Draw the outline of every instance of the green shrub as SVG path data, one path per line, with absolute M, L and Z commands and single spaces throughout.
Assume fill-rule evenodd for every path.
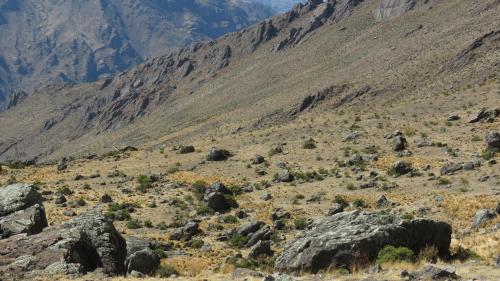
M 303 218 L 298 218 L 294 220 L 294 225 L 295 229 L 300 230 L 302 230 L 306 228 L 307 226 L 307 220 Z
M 231 236 L 229 240 L 228 239 L 228 244 L 233 247 L 242 248 L 245 246 L 248 241 L 248 238 L 245 236 L 240 234 L 236 234 L 232 236 Z
M 86 202 L 84 198 L 79 198 L 78 200 L 77 198 L 76 204 L 79 206 L 85 206 L 86 204 Z
M 200 249 L 204 245 L 204 241 L 202 240 L 194 239 L 192 240 L 188 243 L 189 247 L 196 249 Z
M 148 228 L 153 228 L 153 222 L 152 224 L 151 220 L 145 220 L 144 222 L 144 226 Z
M 484 149 L 481 153 L 481 157 L 485 160 L 490 160 L 494 158 L 496 153 L 493 151 L 487 150 L 489 149 Z
M 224 223 L 233 224 L 238 222 L 238 220 L 235 216 L 229 215 L 223 217 L 223 221 Z
M 303 148 L 306 149 L 315 149 L 316 147 L 316 141 L 314 139 L 310 138 L 311 139 L 306 140 L 303 145 Z
M 140 221 L 135 219 L 132 219 L 128 221 L 126 225 L 128 227 L 126 228 L 133 229 L 137 229 L 142 228 L 142 225 Z
M 353 204 L 354 207 L 358 208 L 362 208 L 366 206 L 366 204 L 364 200 L 362 199 L 357 199 L 355 200 L 354 200 L 352 204 Z
M 412 250 L 409 249 L 405 247 L 395 247 L 391 245 L 386 245 L 378 254 L 377 259 L 377 263 L 382 264 L 386 263 L 409 262 L 416 262 L 416 257 Z
M 236 196 L 237 195 L 241 195 L 243 192 L 243 188 L 242 190 L 241 186 L 237 185 L 232 185 L 227 188 Z
M 202 181 L 197 181 L 192 184 L 192 189 L 195 196 L 198 200 L 202 200 L 206 189 L 208 186 L 208 184 L 206 182 Z
M 168 256 L 166 252 L 165 253 L 164 249 L 157 247 L 159 248 L 155 248 L 153 251 L 156 255 L 162 259 L 163 258 L 167 258 Z
M 336 195 L 334 198 L 333 202 L 339 204 L 344 208 L 348 207 L 349 205 L 348 201 L 344 197 L 340 195 Z
M 161 278 L 168 278 L 172 276 L 173 275 L 179 275 L 179 273 L 175 267 L 171 265 L 162 265 L 157 269 L 156 274 L 157 276 Z
M 146 175 L 138 175 L 136 179 L 139 185 L 137 189 L 138 190 L 144 193 L 150 188 L 152 187 L 152 182 L 151 177 L 150 177 Z
M 202 204 L 196 208 L 196 213 L 199 215 L 210 215 L 214 213 L 214 210 L 211 208 L 203 204 Z
M 438 180 L 438 184 L 441 185 L 446 185 L 451 184 L 451 181 L 449 179 L 445 178 L 441 178 Z
M 74 192 L 70 189 L 68 185 L 65 185 L 61 187 L 56 190 L 56 193 L 63 195 L 64 195 L 68 196 L 73 194 Z

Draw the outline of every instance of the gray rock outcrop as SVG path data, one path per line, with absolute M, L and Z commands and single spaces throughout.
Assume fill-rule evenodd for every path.
M 435 246 L 440 256 L 448 255 L 452 231 L 451 226 L 446 223 L 427 219 L 403 220 L 394 216 L 363 212 L 359 211 L 344 212 L 315 221 L 310 228 L 302 233 L 294 240 L 285 245 L 284 252 L 276 259 L 275 269 L 282 271 L 309 271 L 316 272 L 322 269 L 333 267 L 351 267 L 355 264 L 366 263 L 374 260 L 381 249 L 387 245 L 408 247 L 416 253 L 427 246 Z

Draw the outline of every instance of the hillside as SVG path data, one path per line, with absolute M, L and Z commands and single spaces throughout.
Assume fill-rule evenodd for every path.
M 197 43 L 174 53 L 149 60 L 145 63 L 113 78 L 96 83 L 71 86 L 53 86 L 41 91 L 18 106 L 1 115 L 0 159 L 44 159 L 95 152 L 104 152 L 120 146 L 144 144 L 153 145 L 170 145 L 202 136 L 211 137 L 239 130 L 248 130 L 293 119 L 308 107 L 298 109 L 305 97 L 326 94 L 318 103 L 327 103 L 326 107 L 339 107 L 348 102 L 384 103 L 388 100 L 401 99 L 450 91 L 494 77 L 498 59 L 497 3 L 489 1 L 481 4 L 431 2 L 413 7 L 411 11 L 400 16 L 380 21 L 374 17 L 378 1 L 344 1 L 337 4 L 309 4 L 242 31 L 224 36 L 214 41 Z M 484 42 L 468 51 L 469 46 L 478 40 Z M 24 126 L 18 126 L 20 119 Z
M 288 12 L 211 41 L 199 42 L 168 54 L 151 59 L 112 78 L 80 85 L 51 85 L 26 98 L 0 116 L 0 280 L 12 280 L 209 280 L 307 281 L 316 280 L 362 281 L 431 281 L 500 280 L 500 76 L 500 2 L 496 0 L 471 1 L 467 0 L 310 0 Z
M 110 76 L 142 62 L 147 58 L 161 55 L 196 41 L 211 39 L 242 28 L 272 15 L 271 9 L 245 0 L 241 1 L 213 0 L 201 2 L 192 0 L 186 1 L 133 0 L 121 1 L 112 0 L 108 1 L 31 1 L 1 0 L 0 5 L 0 89 L 0 108 L 6 106 L 5 101 L 11 93 L 21 89 L 29 93 L 37 88 L 48 84 L 90 82 Z

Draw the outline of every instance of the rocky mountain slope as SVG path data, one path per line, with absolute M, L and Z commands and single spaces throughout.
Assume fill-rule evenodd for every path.
M 153 146 L 169 144 L 201 136 L 212 137 L 222 133 L 249 130 L 290 120 L 313 107 L 323 106 L 336 108 L 354 102 L 380 102 L 448 91 L 495 77 L 498 66 L 498 1 L 473 2 L 411 1 L 415 5 L 408 5 L 408 1 L 347 1 L 310 1 L 305 5 L 299 5 L 289 12 L 275 17 L 238 32 L 226 35 L 214 41 L 197 43 L 170 54 L 152 59 L 111 79 L 74 86 L 56 85 L 46 88 L 0 116 L 2 134 L 0 138 L 0 159 L 44 159 L 109 150 L 126 145 L 148 144 Z
M 148 61 L 113 78 L 76 86 L 54 85 L 26 98 L 19 92 L 16 104 L 0 116 L 0 153 L 3 161 L 0 167 L 0 279 L 5 280 L 186 280 L 274 280 L 299 281 L 322 280 L 357 281 L 376 280 L 403 281 L 500 280 L 500 79 L 497 74 L 500 60 L 499 0 L 357 0 L 329 1 L 311 0 L 290 12 L 215 40 L 193 44 L 181 50 Z
M 101 1 L 31 1 L 1 0 L 0 5 L 0 101 L 0 107 L 5 106 L 7 97 L 20 89 L 30 93 L 39 86 L 56 83 L 68 83 L 91 82 L 124 70 L 143 61 L 147 58 L 161 55 L 195 41 L 210 39 L 242 28 L 272 15 L 270 8 L 246 0 L 174 1 L 147 0 L 143 1 L 132 0 L 122 1 L 111 0 Z

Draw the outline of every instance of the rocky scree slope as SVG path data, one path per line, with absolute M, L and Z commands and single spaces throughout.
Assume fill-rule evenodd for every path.
M 257 21 L 273 15 L 273 11 L 267 7 L 244 0 L 232 1 L 223 0 L 197 1 L 122 0 L 90 1 L 37 1 L 1 0 L 0 5 L 0 101 L 0 108 L 7 106 L 11 107 L 18 102 L 9 102 L 11 95 L 19 91 L 30 92 L 41 86 L 54 83 L 68 83 L 91 82 L 110 76 L 142 62 L 147 58 L 161 55 L 196 41 L 214 38 L 226 33 L 241 29 Z
M 233 132 L 285 122 L 312 108 L 337 108 L 350 103 L 383 102 L 390 99 L 448 91 L 494 77 L 497 73 L 499 51 L 497 38 L 499 2 L 494 0 L 477 2 L 357 0 L 325 1 L 310 0 L 305 4 L 296 5 L 291 11 L 271 18 L 244 30 L 226 35 L 216 40 L 194 44 L 173 53 L 150 60 L 113 78 L 86 85 L 48 87 L 0 116 L 2 134 L 0 138 L 0 159 L 37 159 L 41 160 L 91 152 L 104 152 L 128 144 L 160 144 L 162 137 L 170 135 L 168 143 L 208 134 Z

